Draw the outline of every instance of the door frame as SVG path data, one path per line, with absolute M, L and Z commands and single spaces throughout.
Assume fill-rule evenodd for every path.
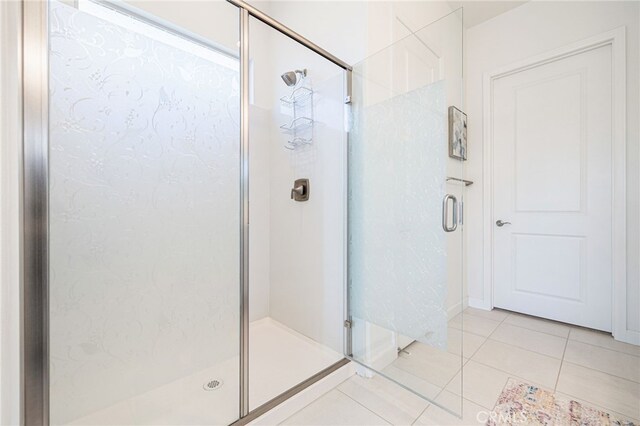
M 613 90 L 612 105 L 613 109 L 612 132 L 612 256 L 612 333 L 617 340 L 640 345 L 640 332 L 627 329 L 626 241 L 626 47 L 625 36 L 626 28 L 623 26 L 527 59 L 513 63 L 483 74 L 483 195 L 483 295 L 483 308 L 490 309 L 494 307 L 493 299 L 494 287 L 494 231 L 493 220 L 494 216 L 493 151 L 493 98 L 494 82 L 498 79 L 601 47 L 610 45 L 612 50 L 612 86 Z

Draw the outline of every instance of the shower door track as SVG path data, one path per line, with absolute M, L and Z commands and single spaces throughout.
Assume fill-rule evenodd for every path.
M 249 412 L 246 416 L 242 417 L 229 426 L 243 426 L 256 419 L 290 398 L 306 389 L 317 382 L 344 366 L 351 362 L 350 358 L 345 357 L 315 374 L 307 379 L 268 401 L 262 405 Z
M 22 49 L 22 127 L 23 152 L 22 171 L 23 175 L 22 198 L 22 264 L 23 273 L 21 285 L 21 374 L 20 409 L 22 425 L 49 425 L 49 231 L 48 84 L 48 1 L 22 1 L 22 30 L 19 35 Z M 240 10 L 241 152 L 241 206 L 240 252 L 241 262 L 240 279 L 241 283 L 240 314 L 240 417 L 234 424 L 246 424 L 350 362 L 351 346 L 351 330 L 346 326 L 344 338 L 344 358 L 253 410 L 249 410 L 249 277 L 248 270 L 249 238 L 249 171 L 248 167 L 249 121 L 249 18 L 253 17 L 299 43 L 343 69 L 345 82 L 345 103 L 351 103 L 352 66 L 242 0 L 226 0 Z M 345 267 L 344 288 L 344 319 L 348 320 L 348 292 Z M 345 207 L 343 229 L 347 229 L 347 212 Z M 344 156 L 349 153 L 345 143 Z M 345 181 L 345 202 L 347 193 Z

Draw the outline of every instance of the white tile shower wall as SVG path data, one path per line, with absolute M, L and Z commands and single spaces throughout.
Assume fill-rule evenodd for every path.
M 340 353 L 343 351 L 342 323 L 343 319 L 344 245 L 344 198 L 345 194 L 344 157 L 345 137 L 343 123 L 343 74 L 334 64 L 318 64 L 321 60 L 307 56 L 290 62 L 282 61 L 282 70 L 307 67 L 314 92 L 314 116 L 313 143 L 292 151 L 285 148 L 286 135 L 281 134 L 276 126 L 272 133 L 271 156 L 271 262 L 270 310 L 273 318 Z M 296 178 L 310 178 L 310 199 L 306 202 L 296 202 L 290 199 L 290 190 Z M 286 123 L 291 117 L 275 112 L 273 118 L 276 123 Z M 283 89 L 278 90 L 278 98 L 291 90 L 280 83 Z
M 489 295 L 484 292 L 483 269 L 483 224 L 487 219 L 482 217 L 483 204 L 492 202 L 488 197 L 483 199 L 483 147 L 482 78 L 484 72 L 489 72 L 498 68 L 622 26 L 626 27 L 627 99 L 626 103 L 627 151 L 627 325 L 629 330 L 640 331 L 640 166 L 640 131 L 639 127 L 640 97 L 639 59 L 640 55 L 640 4 L 636 2 L 529 2 L 483 23 L 468 29 L 466 37 L 466 87 L 469 121 L 469 147 L 468 178 L 476 183 L 468 189 L 467 210 L 475 213 L 467 215 L 468 290 L 470 299 L 478 306 L 486 307 L 492 304 Z
M 238 69 L 225 67 L 204 58 L 165 44 L 65 6 L 54 4 L 51 15 L 50 200 L 50 291 L 51 423 L 62 423 L 231 358 L 238 353 L 238 144 Z
M 271 257 L 270 246 L 271 230 L 270 226 L 271 218 L 270 200 L 271 192 L 270 178 L 271 174 L 271 146 L 272 142 L 268 130 L 273 123 L 271 112 L 256 105 L 251 105 L 250 109 L 251 131 L 251 136 L 249 152 L 250 183 L 249 190 L 250 205 L 249 214 L 250 227 L 249 238 L 249 280 L 250 284 L 249 301 L 250 322 L 270 316 L 270 281 Z
M 343 114 L 343 78 L 341 69 L 260 22 L 252 20 L 250 26 L 252 80 L 250 146 L 251 177 L 250 190 L 251 237 L 250 274 L 250 308 L 252 320 L 261 318 L 260 309 L 270 317 L 342 354 L 343 284 L 343 179 L 342 175 L 344 139 Z M 292 119 L 282 107 L 279 97 L 290 94 L 292 88 L 285 85 L 279 76 L 285 71 L 308 68 L 307 80 L 314 90 L 314 117 L 313 144 L 292 151 L 285 148 L 287 137 L 278 127 Z M 293 181 L 298 178 L 310 178 L 311 200 L 301 203 L 289 199 Z
M 276 85 L 282 84 L 278 72 L 272 68 L 271 40 L 276 36 L 267 26 L 252 20 L 250 26 L 250 98 L 249 163 L 250 172 L 249 189 L 249 214 L 250 228 L 249 232 L 250 244 L 249 262 L 250 276 L 249 307 L 250 321 L 255 321 L 270 315 L 271 255 L 271 200 L 272 152 L 273 140 L 271 130 L 281 124 L 274 120 L 272 113 L 273 102 L 276 97 Z

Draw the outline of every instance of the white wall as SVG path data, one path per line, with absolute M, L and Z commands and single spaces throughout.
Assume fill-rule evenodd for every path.
M 257 0 L 249 2 L 257 7 L 268 12 L 271 16 L 348 63 L 355 64 L 386 47 L 433 22 L 452 11 L 448 3 L 444 1 L 312 1 L 265 1 Z
M 483 73 L 534 55 L 542 53 L 626 25 L 627 61 L 627 245 L 628 330 L 640 331 L 640 283 L 639 258 L 640 254 L 639 187 L 639 99 L 639 14 L 640 4 L 636 2 L 530 2 L 469 29 L 466 36 L 466 80 L 467 110 L 469 117 L 469 158 L 467 176 L 476 183 L 469 188 L 467 200 L 467 219 L 466 229 L 467 233 L 468 290 L 471 304 L 487 308 L 492 304 L 484 290 L 483 273 L 483 224 L 486 220 L 482 217 L 483 203 L 491 202 L 482 192 L 483 183 L 482 108 L 482 83 Z
M 175 26 L 214 43 L 226 49 L 237 52 L 239 36 L 239 14 L 237 9 L 223 0 L 200 1 L 184 0 L 174 1 L 124 0 L 130 5 L 149 14 L 154 21 L 160 19 L 170 26 Z
M 19 424 L 20 418 L 20 394 L 18 390 L 20 379 L 20 314 L 21 242 L 20 228 L 21 218 L 20 187 L 21 181 L 21 148 L 20 139 L 21 135 L 20 66 L 19 62 L 20 54 L 19 24 L 21 17 L 20 2 L 0 2 L 0 47 L 2 60 L 0 66 L 0 198 L 0 280 L 0 424 L 7 425 Z

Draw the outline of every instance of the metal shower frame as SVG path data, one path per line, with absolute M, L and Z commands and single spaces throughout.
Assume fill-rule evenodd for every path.
M 22 0 L 22 33 L 18 35 L 22 40 L 23 122 L 23 178 L 22 197 L 23 217 L 22 228 L 23 242 L 22 257 L 23 273 L 21 287 L 21 333 L 22 337 L 21 358 L 21 422 L 28 425 L 49 425 L 49 229 L 48 200 L 49 196 L 48 119 L 48 0 Z M 346 273 L 348 261 L 345 256 L 344 299 L 344 315 L 345 323 L 344 344 L 345 358 L 330 366 L 254 410 L 249 410 L 249 174 L 248 150 L 249 146 L 249 35 L 250 16 L 255 18 L 335 64 L 344 70 L 345 103 L 351 103 L 352 66 L 242 0 L 226 0 L 239 9 L 240 23 L 240 70 L 241 94 L 240 147 L 241 215 L 240 238 L 240 404 L 239 419 L 233 424 L 245 424 L 254 419 L 348 363 L 351 352 L 351 341 L 348 312 L 348 295 Z M 345 232 L 347 225 L 346 192 L 347 162 L 345 161 L 345 203 L 344 222 Z M 345 142 L 344 155 L 346 160 L 348 151 Z
M 249 87 L 250 81 L 249 60 L 250 56 L 249 29 L 251 16 L 311 50 L 345 70 L 345 102 L 350 102 L 351 96 L 352 66 L 338 58 L 294 31 L 245 2 L 241 0 L 226 0 L 230 3 L 238 7 L 240 12 L 241 116 L 241 197 L 241 306 L 240 357 L 241 361 L 240 374 L 240 409 L 241 417 L 237 424 L 244 424 L 257 417 L 341 367 L 350 361 L 346 357 L 252 411 L 249 408 L 249 253 L 249 169 L 248 158 L 250 133 L 249 128 L 250 121 L 249 112 Z M 350 355 L 350 328 L 345 328 L 344 350 L 346 355 Z M 344 289 L 345 299 L 345 321 L 348 316 L 347 289 L 345 273 Z M 347 195 L 345 185 L 345 201 Z M 345 227 L 347 226 L 345 213 Z M 345 147 L 345 156 L 347 151 Z

